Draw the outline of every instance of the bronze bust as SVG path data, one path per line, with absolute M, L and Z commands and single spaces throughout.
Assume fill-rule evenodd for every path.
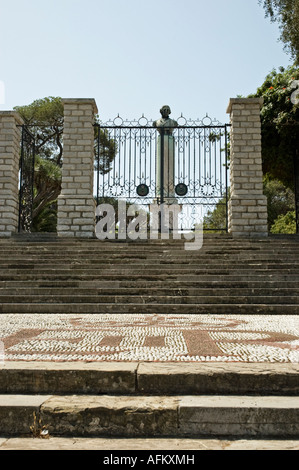
M 168 116 L 171 114 L 171 110 L 169 106 L 168 105 L 164 105 L 160 110 L 161 115 L 162 117 L 158 120 L 154 121 L 153 126 L 157 128 L 157 129 L 161 134 L 161 128 L 165 129 L 164 130 L 164 135 L 169 135 L 171 136 L 173 132 L 173 129 L 178 126 L 178 123 L 174 120 L 173 120 Z

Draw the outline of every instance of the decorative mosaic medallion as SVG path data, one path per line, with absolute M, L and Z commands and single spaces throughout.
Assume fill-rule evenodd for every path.
M 299 318 L 295 316 L 229 315 L 182 315 L 124 314 L 114 315 L 106 314 L 25 315 L 7 314 L 0 317 L 0 340 L 4 346 L 4 361 L 137 361 L 180 362 L 184 361 L 201 362 L 212 361 L 223 362 L 299 362 Z

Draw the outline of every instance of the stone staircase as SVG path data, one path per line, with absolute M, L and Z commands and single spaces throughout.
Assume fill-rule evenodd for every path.
M 7 363 L 0 371 L 0 436 L 32 436 L 41 437 L 44 431 L 50 436 L 131 438 L 135 437 L 214 438 L 299 439 L 299 405 L 298 401 L 299 383 L 299 365 L 291 365 L 237 364 L 191 364 L 187 365 L 139 363 L 117 364 L 75 364 Z
M 257 240 L 234 240 L 228 236 L 210 236 L 205 238 L 202 249 L 197 251 L 185 251 L 182 241 L 167 240 L 163 241 L 128 242 L 89 240 L 84 241 L 60 239 L 48 236 L 44 240 L 40 235 L 35 238 L 17 237 L 11 240 L 0 240 L 0 313 L 136 313 L 225 314 L 299 314 L 299 237 L 286 237 Z
M 6 362 L 0 368 L 0 436 L 38 435 L 44 431 L 53 436 L 164 437 L 199 437 L 299 439 L 299 364 L 260 364 L 220 363 L 216 364 L 128 363 L 64 363 Z M 297 314 L 299 310 L 299 241 L 297 237 L 286 237 L 257 240 L 234 240 L 227 236 L 207 236 L 200 251 L 184 251 L 181 241 L 111 242 L 67 240 L 50 237 L 43 239 L 39 236 L 28 239 L 23 237 L 0 241 L 0 312 L 24 314 L 63 313 L 128 313 Z

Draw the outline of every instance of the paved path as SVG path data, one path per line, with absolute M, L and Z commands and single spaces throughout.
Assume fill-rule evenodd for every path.
M 246 440 L 242 439 L 238 440 L 196 439 L 171 439 L 167 438 L 151 439 L 116 439 L 94 438 L 56 438 L 44 439 L 22 438 L 0 438 L 0 450 L 69 450 L 112 451 L 132 451 L 132 455 L 139 455 L 135 452 L 148 450 L 154 451 L 158 450 L 167 451 L 204 451 L 211 450 L 215 451 L 220 450 L 299 450 L 299 440 Z M 96 456 L 97 462 L 100 463 L 100 457 Z
M 116 315 L 94 314 L 29 314 L 25 315 L 11 314 L 1 314 L 0 319 L 0 359 L 6 361 L 89 361 L 109 361 L 126 362 L 130 361 L 169 362 L 248 362 L 299 363 L 299 317 L 290 315 L 187 315 L 123 314 Z

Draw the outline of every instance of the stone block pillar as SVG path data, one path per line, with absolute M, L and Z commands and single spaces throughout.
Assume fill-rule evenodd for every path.
M 229 232 L 235 237 L 259 237 L 268 235 L 267 220 L 267 199 L 263 192 L 263 181 L 261 147 L 261 129 L 260 110 L 263 102 L 261 98 L 237 99 L 231 99 L 227 111 L 230 115 L 231 119 L 231 136 L 230 195 L 228 219 L 229 219 L 228 228 Z
M 95 202 L 93 194 L 94 172 L 94 115 L 98 112 L 96 104 L 94 99 L 64 99 L 64 125 L 63 144 L 64 148 L 62 174 L 62 188 L 61 193 L 58 199 L 58 224 L 57 231 L 59 236 L 85 238 L 93 238 L 95 231 Z
M 20 154 L 21 126 L 23 121 L 17 112 L 11 111 L 1 111 L 0 114 L 0 237 L 9 237 L 18 231 L 19 209 L 19 176 Z

